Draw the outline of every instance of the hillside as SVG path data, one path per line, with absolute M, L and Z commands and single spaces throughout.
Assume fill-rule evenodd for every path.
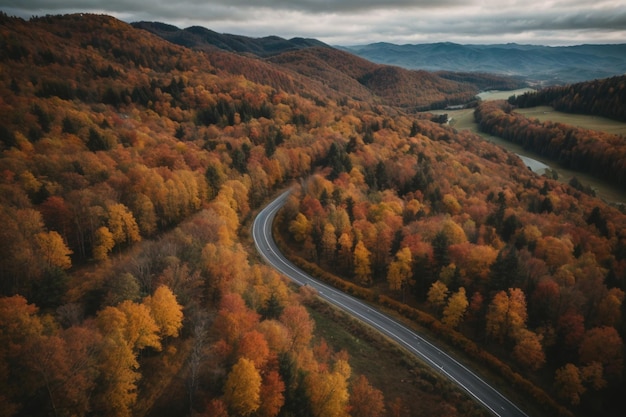
M 261 38 L 254 38 L 231 34 L 221 34 L 205 28 L 196 26 L 183 29 L 157 22 L 134 22 L 133 27 L 149 31 L 172 43 L 196 49 L 208 48 L 213 47 L 230 52 L 266 57 L 290 51 L 313 47 L 331 47 L 316 39 L 295 38 L 287 40 L 276 36 L 272 36 Z
M 258 62 L 243 66 L 236 63 L 224 67 L 230 72 L 245 71 L 239 68 L 255 67 L 255 71 L 246 71 L 246 77 L 256 81 L 273 84 L 271 77 L 263 77 L 269 70 L 262 62 L 274 63 L 283 71 L 301 75 L 319 83 L 319 90 L 328 95 L 391 106 L 397 106 L 409 111 L 416 111 L 443 108 L 449 105 L 463 104 L 471 101 L 480 90 L 516 88 L 523 86 L 522 82 L 496 75 L 466 74 L 436 74 L 423 71 L 412 71 L 396 67 L 379 65 L 311 39 L 298 38 L 287 40 L 275 37 L 253 38 L 227 34 L 218 34 L 207 29 L 197 27 L 182 29 L 158 23 L 139 22 L 132 25 L 153 33 L 171 42 L 201 50 L 236 52 L 247 57 L 259 57 Z
M 606 45 L 584 45 L 564 47 L 551 47 L 535 45 L 502 44 L 490 45 L 464 45 L 452 43 L 414 44 L 399 45 L 387 43 L 375 43 L 370 45 L 346 46 L 344 49 L 371 61 L 382 64 L 395 65 L 410 69 L 420 69 L 430 71 L 477 72 L 498 74 L 522 78 L 541 85 L 555 85 L 609 77 L 626 73 L 626 44 Z
M 369 294 L 421 326 L 500 378 L 501 385 L 534 415 L 619 415 L 623 409 L 626 266 L 626 215 L 570 186 L 531 173 L 518 157 L 473 135 L 425 120 L 410 112 L 421 100 L 429 105 L 471 91 L 474 87 L 426 73 L 378 65 L 330 48 L 313 46 L 264 58 L 212 48 L 189 49 L 108 16 L 80 14 L 34 18 L 27 21 L 0 14 L 0 343 L 0 411 L 3 416 L 130 416 L 163 415 L 354 416 L 364 407 L 371 417 L 484 415 L 488 412 L 418 363 L 403 362 L 403 381 L 379 368 L 380 352 L 368 353 L 368 366 L 352 366 L 350 354 L 317 334 L 307 306 L 317 304 L 309 288 L 293 291 L 276 272 L 260 262 L 249 239 L 249 222 L 257 209 L 288 185 L 297 190 L 281 214 L 281 232 L 289 247 L 311 265 L 336 273 L 354 293 Z

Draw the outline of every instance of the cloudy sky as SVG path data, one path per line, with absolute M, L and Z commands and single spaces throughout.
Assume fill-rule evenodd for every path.
M 626 43 L 626 1 L 622 0 L 368 0 L 115 0 L 0 0 L 0 10 L 10 15 L 26 18 L 36 15 L 88 12 L 109 14 L 127 22 L 144 20 L 168 23 L 182 28 L 197 25 L 222 33 L 230 33 L 256 37 L 275 35 L 287 38 L 298 37 L 316 38 L 332 45 L 352 45 L 383 41 L 397 43 L 424 43 L 446 41 L 462 43 L 505 43 L 510 42 L 551 45 L 568 45 L 586 43 Z

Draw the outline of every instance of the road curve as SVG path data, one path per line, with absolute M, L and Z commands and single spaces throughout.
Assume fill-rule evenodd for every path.
M 257 250 L 270 265 L 299 285 L 307 285 L 315 289 L 321 298 L 338 307 L 392 339 L 412 353 L 426 364 L 455 383 L 495 416 L 504 417 L 528 417 L 524 412 L 477 375 L 445 352 L 399 322 L 364 302 L 324 284 L 301 270 L 283 256 L 273 238 L 272 231 L 272 224 L 276 214 L 288 198 L 290 191 L 286 191 L 264 208 L 255 218 L 252 228 L 252 234 Z

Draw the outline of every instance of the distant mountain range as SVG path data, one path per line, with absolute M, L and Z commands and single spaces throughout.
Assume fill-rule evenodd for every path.
M 406 44 L 376 43 L 365 45 L 333 47 L 315 39 L 303 38 L 284 39 L 276 36 L 257 38 L 231 34 L 223 34 L 201 27 L 195 26 L 184 29 L 158 22 L 135 22 L 132 26 L 147 30 L 170 42 L 195 49 L 215 49 L 263 58 L 270 58 L 289 52 L 295 52 L 314 47 L 341 50 L 358 56 L 374 63 L 397 66 L 411 70 L 440 71 L 496 74 L 520 79 L 540 86 L 565 84 L 626 74 L 626 44 L 586 45 L 555 47 L 516 44 L 466 45 L 446 42 L 425 44 Z
M 562 47 L 511 44 L 481 45 L 464 45 L 446 42 L 442 43 L 397 45 L 389 43 L 376 43 L 365 45 L 344 47 L 340 48 L 376 63 L 400 66 L 409 69 L 421 69 L 429 71 L 447 71 L 484 72 L 519 77 L 545 85 L 550 85 L 576 82 L 619 75 L 626 73 L 626 44 L 604 45 L 585 45 Z
M 158 22 L 134 22 L 133 27 L 147 30 L 172 43 L 195 49 L 211 46 L 230 52 L 251 54 L 261 57 L 267 57 L 290 51 L 298 50 L 310 47 L 319 46 L 331 48 L 330 46 L 316 39 L 294 38 L 288 40 L 275 36 L 256 38 L 231 34 L 221 34 L 203 27 L 195 26 L 183 29 L 171 25 Z

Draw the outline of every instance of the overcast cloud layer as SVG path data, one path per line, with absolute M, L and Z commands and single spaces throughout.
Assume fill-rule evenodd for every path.
M 569 45 L 587 43 L 626 43 L 626 1 L 620 0 L 446 0 L 193 0 L 0 0 L 0 10 L 10 15 L 26 18 L 37 15 L 83 12 L 109 14 L 127 22 L 140 21 L 158 21 L 184 28 L 197 25 L 222 33 L 240 34 L 255 37 L 277 35 L 285 38 L 300 37 L 315 38 L 332 45 L 355 45 L 375 42 L 410 43 L 426 43 L 447 41 L 461 43 L 506 43 L 510 42 L 551 45 Z

